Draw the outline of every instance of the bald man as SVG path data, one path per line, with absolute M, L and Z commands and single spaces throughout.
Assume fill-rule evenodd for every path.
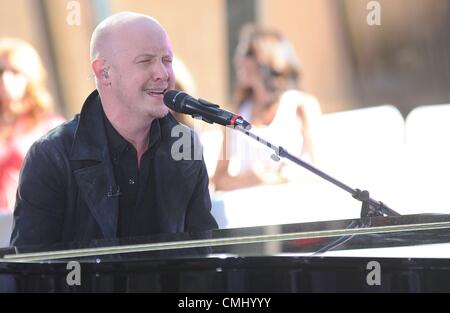
M 97 89 L 88 96 L 80 113 L 70 121 L 53 130 L 34 144 L 28 153 L 22 169 L 14 214 L 16 219 L 10 244 L 18 246 L 45 246 L 65 242 L 88 243 L 92 240 L 122 238 L 164 233 L 188 232 L 215 229 L 217 225 L 210 212 L 211 204 L 208 189 L 208 177 L 204 161 L 193 158 L 176 161 L 172 154 L 172 145 L 179 139 L 170 135 L 174 127 L 181 127 L 168 111 L 163 102 L 164 92 L 174 88 L 175 80 L 172 65 L 172 49 L 166 32 L 156 20 L 144 15 L 128 12 L 112 15 L 97 26 L 92 35 L 90 52 L 92 69 L 95 76 Z M 195 134 L 191 132 L 191 144 L 196 143 Z

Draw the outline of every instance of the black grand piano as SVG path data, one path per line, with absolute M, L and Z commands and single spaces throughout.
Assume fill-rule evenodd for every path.
M 450 292 L 450 215 L 421 214 L 390 217 L 367 217 L 359 219 L 227 229 L 198 233 L 186 233 L 111 241 L 92 242 L 86 245 L 68 244 L 47 248 L 29 247 L 18 250 L 13 248 L 0 250 L 0 292 L 170 292 L 181 293 L 204 292 L 212 293 L 321 292 Z

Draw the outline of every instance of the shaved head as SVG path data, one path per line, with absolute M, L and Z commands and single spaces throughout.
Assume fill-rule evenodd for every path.
M 111 16 L 102 21 L 95 29 L 92 35 L 90 45 L 90 55 L 91 61 L 97 58 L 111 60 L 116 52 L 120 52 L 121 49 L 126 49 L 127 45 L 124 34 L 139 27 L 145 27 L 154 31 L 158 32 L 158 31 L 166 35 L 165 31 L 159 22 L 155 19 L 149 16 L 132 12 L 121 12 Z

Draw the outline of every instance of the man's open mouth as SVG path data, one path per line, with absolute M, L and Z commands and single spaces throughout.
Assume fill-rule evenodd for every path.
M 147 94 L 152 95 L 159 96 L 164 95 L 167 90 L 167 88 L 165 89 L 159 89 L 151 90 L 149 89 L 145 90 Z

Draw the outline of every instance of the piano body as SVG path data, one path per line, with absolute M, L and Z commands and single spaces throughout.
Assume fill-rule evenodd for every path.
M 86 245 L 67 244 L 49 248 L 26 247 L 18 250 L 4 249 L 0 257 L 0 291 L 5 292 L 171 292 L 180 293 L 203 292 L 213 293 L 318 292 L 450 292 L 450 215 L 420 214 L 391 217 L 378 217 L 307 223 L 276 225 L 218 230 L 201 233 L 184 233 L 114 241 L 93 242 Z

